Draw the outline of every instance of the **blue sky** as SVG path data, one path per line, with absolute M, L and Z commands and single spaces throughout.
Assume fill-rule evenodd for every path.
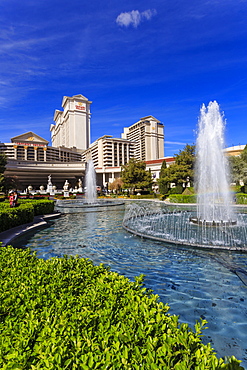
M 92 101 L 91 142 L 104 134 L 120 137 L 124 126 L 129 126 L 144 116 L 152 115 L 165 124 L 165 155 L 169 156 L 182 150 L 186 144 L 194 144 L 199 113 L 202 104 L 208 105 L 209 101 L 215 100 L 219 103 L 227 121 L 226 130 L 226 146 L 247 144 L 247 0 L 124 0 L 90 0 L 0 0 L 0 141 L 9 142 L 12 137 L 30 130 L 50 141 L 50 127 L 55 109 L 60 109 L 63 96 L 82 94 Z

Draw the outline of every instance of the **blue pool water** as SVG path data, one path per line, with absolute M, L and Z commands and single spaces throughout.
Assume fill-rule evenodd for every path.
M 242 366 L 247 367 L 247 254 L 232 252 L 200 251 L 195 249 L 178 247 L 137 237 L 123 230 L 122 223 L 124 212 L 124 206 L 108 208 L 102 208 L 94 212 L 87 212 L 83 210 L 59 209 L 66 213 L 60 218 L 53 221 L 49 227 L 38 231 L 34 234 L 21 238 L 13 244 L 17 247 L 27 247 L 36 251 L 38 256 L 45 259 L 66 254 L 89 258 L 96 264 L 103 263 L 115 271 L 128 277 L 132 280 L 136 275 L 145 274 L 145 286 L 152 289 L 154 293 L 159 295 L 161 301 L 169 304 L 171 314 L 180 315 L 180 321 L 189 323 L 190 327 L 201 317 L 208 321 L 208 328 L 204 332 L 203 343 L 211 342 L 212 346 L 220 357 L 234 355 L 242 361 Z

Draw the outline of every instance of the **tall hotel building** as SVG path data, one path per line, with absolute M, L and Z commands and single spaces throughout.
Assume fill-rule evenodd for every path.
M 124 133 L 122 133 L 122 138 L 135 142 L 134 158 L 145 161 L 151 160 L 155 160 L 164 157 L 164 125 L 158 120 L 152 116 L 148 116 L 141 119 L 129 127 L 124 127 Z
M 119 167 L 128 163 L 130 158 L 133 158 L 134 154 L 135 143 L 125 139 L 118 138 L 114 138 L 109 135 L 104 135 L 98 139 L 93 143 L 90 146 L 87 150 L 83 152 L 82 156 L 82 160 L 86 162 L 88 158 L 92 158 L 95 167 L 103 168 L 104 167 Z
M 75 95 L 71 97 L 64 96 L 62 103 L 63 111 L 57 110 L 55 111 L 54 118 L 55 123 L 50 126 L 52 145 L 54 147 L 59 147 L 63 146 L 69 148 L 75 148 L 81 151 L 85 150 L 89 147 L 90 143 L 90 121 L 91 115 L 90 110 L 90 106 L 92 102 L 82 95 Z

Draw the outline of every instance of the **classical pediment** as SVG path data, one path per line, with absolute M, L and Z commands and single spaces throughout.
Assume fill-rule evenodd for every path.
M 146 121 L 144 120 L 151 121 L 157 121 L 155 122 L 160 123 L 160 121 L 153 116 L 151 115 L 141 118 L 141 121 Z
M 39 143 L 45 145 L 47 145 L 49 142 L 38 135 L 30 131 L 30 132 L 25 133 L 12 138 L 11 137 L 11 142 L 16 143 L 26 143 L 24 142 L 31 143 Z
M 79 95 L 74 95 L 73 98 L 81 99 L 86 100 L 88 100 L 86 97 L 81 94 L 77 94 Z
M 77 94 L 79 95 L 75 95 L 71 97 L 65 96 L 63 98 L 62 103 L 62 107 L 65 107 L 65 105 L 68 100 L 71 101 L 78 101 L 91 103 L 93 103 L 89 101 L 88 98 L 87 98 L 81 94 Z

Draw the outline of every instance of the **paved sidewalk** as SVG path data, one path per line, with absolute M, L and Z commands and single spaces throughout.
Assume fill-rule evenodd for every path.
M 60 217 L 62 213 L 55 213 L 51 214 L 38 216 L 35 216 L 33 222 L 26 224 L 20 225 L 0 233 L 0 242 L 2 242 L 2 247 L 11 244 L 12 241 L 21 235 L 30 231 L 46 225 L 47 225 L 49 220 Z

